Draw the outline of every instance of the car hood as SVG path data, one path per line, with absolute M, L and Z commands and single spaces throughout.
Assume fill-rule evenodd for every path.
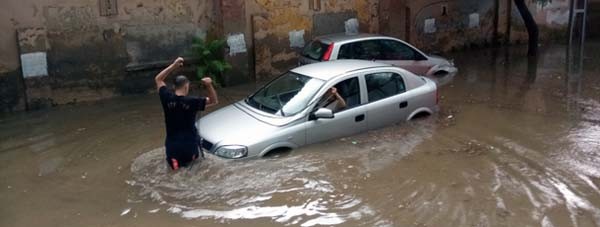
M 197 123 L 198 130 L 201 137 L 210 142 L 215 146 L 228 145 L 250 145 L 263 136 L 268 135 L 277 129 L 277 127 L 266 123 L 253 117 L 239 108 L 232 104 L 209 114 L 201 118 Z

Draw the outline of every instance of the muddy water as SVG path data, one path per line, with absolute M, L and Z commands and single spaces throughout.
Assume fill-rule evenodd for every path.
M 162 114 L 156 96 L 129 97 L 79 106 L 65 106 L 54 110 L 0 117 L 0 226 L 163 226 L 170 225 L 193 226 L 317 226 L 321 225 L 364 226 L 600 226 L 600 66 L 594 64 L 600 52 L 588 53 L 584 75 L 578 78 L 565 75 L 564 46 L 543 47 L 534 75 L 520 47 L 506 50 L 481 50 L 452 54 L 461 71 L 454 78 L 439 78 L 442 88 L 442 111 L 434 116 L 350 137 L 310 146 L 274 157 L 239 161 L 228 161 L 209 156 L 204 161 L 177 173 L 168 172 L 164 162 Z M 239 99 L 253 90 L 254 85 L 223 90 L 227 100 Z M 600 44 L 588 44 L 588 50 L 597 50 Z

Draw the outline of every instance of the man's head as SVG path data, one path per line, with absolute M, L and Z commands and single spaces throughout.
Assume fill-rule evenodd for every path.
M 176 77 L 174 81 L 174 86 L 177 93 L 181 95 L 187 95 L 189 91 L 189 86 L 190 82 L 187 77 L 183 75 L 180 75 Z

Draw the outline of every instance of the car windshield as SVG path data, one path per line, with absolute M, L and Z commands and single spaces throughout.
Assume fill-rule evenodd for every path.
M 249 97 L 246 102 L 253 107 L 269 113 L 284 116 L 289 116 L 297 114 L 306 108 L 310 101 L 325 82 L 325 81 L 310 77 L 291 72 L 288 72 L 268 84 L 260 89 L 254 94 Z
M 308 44 L 303 51 L 302 55 L 306 57 L 314 60 L 321 61 L 322 58 L 329 46 L 330 45 L 325 44 L 318 40 L 315 40 Z

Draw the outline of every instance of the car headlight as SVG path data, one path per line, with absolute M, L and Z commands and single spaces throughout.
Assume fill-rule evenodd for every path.
M 214 153 L 217 155 L 221 157 L 232 159 L 236 159 L 241 158 L 246 156 L 248 151 L 247 147 L 238 145 L 228 145 L 226 146 L 222 146 L 217 149 Z

